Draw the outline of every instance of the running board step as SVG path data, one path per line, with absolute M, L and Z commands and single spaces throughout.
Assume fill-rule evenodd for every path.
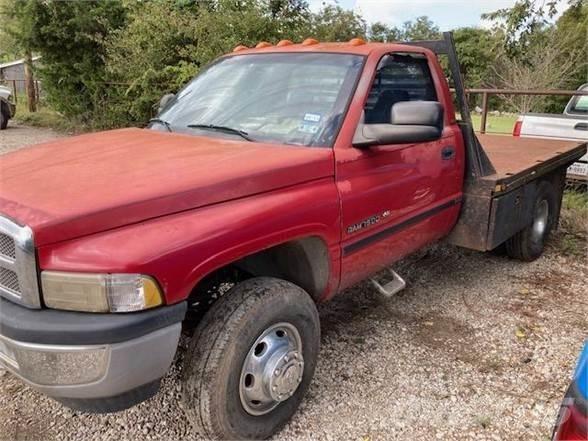
M 396 272 L 391 269 L 388 270 L 392 276 L 392 280 L 383 285 L 379 283 L 379 282 L 372 278 L 371 282 L 381 295 L 387 298 L 391 298 L 406 287 L 406 283 Z

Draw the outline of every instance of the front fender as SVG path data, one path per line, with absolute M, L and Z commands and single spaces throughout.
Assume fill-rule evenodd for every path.
M 134 272 L 150 275 L 156 278 L 164 290 L 167 304 L 175 303 L 185 299 L 199 280 L 216 269 L 259 251 L 298 238 L 313 236 L 321 238 L 327 244 L 331 271 L 326 291 L 333 291 L 338 284 L 340 264 L 339 246 L 340 234 L 339 204 L 337 190 L 331 177 L 297 186 L 175 214 L 93 235 L 43 247 L 38 250 L 40 268 L 63 271 L 94 272 Z

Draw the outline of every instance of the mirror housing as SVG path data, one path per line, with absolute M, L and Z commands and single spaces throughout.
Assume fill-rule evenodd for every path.
M 393 105 L 389 124 L 366 124 L 362 121 L 358 126 L 353 141 L 354 147 L 365 148 L 376 145 L 387 145 L 412 143 L 433 141 L 438 139 L 442 136 L 444 111 L 443 107 L 439 102 L 427 101 L 414 101 L 410 102 L 400 102 Z
M 168 93 L 163 96 L 159 101 L 157 113 L 159 114 L 166 106 L 171 100 L 175 98 L 175 94 L 171 93 Z

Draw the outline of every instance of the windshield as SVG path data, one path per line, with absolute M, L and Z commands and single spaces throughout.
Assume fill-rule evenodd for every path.
M 297 53 L 293 54 L 261 54 L 234 56 L 222 59 L 205 70 L 189 83 L 164 109 L 152 123 L 153 127 L 164 124 L 168 130 L 217 136 L 236 136 L 253 141 L 311 146 L 331 146 L 337 134 L 363 62 L 363 56 L 339 54 Z

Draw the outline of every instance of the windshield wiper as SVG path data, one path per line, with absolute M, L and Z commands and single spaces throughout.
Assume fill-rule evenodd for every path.
M 248 133 L 242 130 L 237 129 L 225 126 L 210 124 L 190 124 L 186 127 L 192 128 L 214 130 L 228 133 L 237 135 L 250 142 L 255 142 L 252 138 L 248 136 Z
M 163 125 L 169 132 L 173 132 L 173 131 L 169 122 L 159 118 L 153 118 L 149 120 L 149 123 L 157 123 Z

